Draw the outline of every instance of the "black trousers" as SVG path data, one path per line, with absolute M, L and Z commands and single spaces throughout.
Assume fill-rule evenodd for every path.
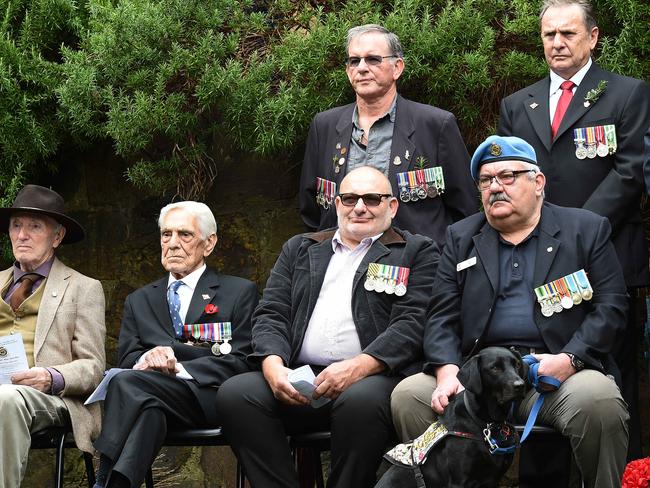
M 95 448 L 114 462 L 112 469 L 127 477 L 134 488 L 140 486 L 148 470 L 161 448 L 169 428 L 215 427 L 207 424 L 202 408 L 187 382 L 158 372 L 130 370 L 120 373 L 111 380 L 104 405 L 104 416 L 101 434 L 94 444 Z M 217 390 L 214 389 L 215 401 Z
M 335 400 L 318 409 L 307 406 L 288 406 L 275 399 L 261 372 L 253 372 L 239 375 L 228 380 L 220 387 L 217 397 L 217 413 L 222 423 L 222 428 L 254 488 L 289 488 L 298 487 L 298 480 L 286 435 L 331 429 L 331 473 L 328 480 L 328 488 L 361 488 L 375 486 L 376 473 L 386 448 L 394 443 L 395 435 L 390 412 L 390 394 L 400 379 L 378 375 L 365 378 L 352 385 Z

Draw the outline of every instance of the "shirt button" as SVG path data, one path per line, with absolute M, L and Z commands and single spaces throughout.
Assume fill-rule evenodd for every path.
M 518 268 L 519 264 L 515 262 L 513 265 L 515 268 Z

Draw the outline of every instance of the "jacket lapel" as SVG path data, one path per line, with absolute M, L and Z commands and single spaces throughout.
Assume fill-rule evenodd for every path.
M 499 262 L 498 235 L 496 231 L 486 222 L 482 228 L 480 233 L 473 237 L 474 246 L 492 287 L 493 292 L 497 291 L 499 284 Z
M 310 281 L 310 293 L 307 317 L 311 317 L 322 286 L 327 269 L 331 258 L 333 254 L 332 243 L 331 237 L 309 247 L 308 253 L 309 257 Z
M 392 185 L 394 190 L 398 189 L 396 181 L 396 173 L 408 171 L 412 168 L 415 158 L 415 145 L 410 138 L 416 130 L 412 118 L 408 112 L 408 102 L 398 94 L 396 104 L 396 111 L 390 157 L 388 163 L 389 172 L 388 178 Z M 398 156 L 402 164 L 398 165 L 392 164 Z M 433 165 L 436 162 L 428 162 Z M 406 157 L 408 151 L 409 158 Z
M 175 337 L 175 335 L 171 318 L 169 311 L 169 306 L 167 300 L 167 286 L 169 275 L 166 275 L 165 277 L 152 284 L 147 290 L 146 296 L 149 303 L 150 308 L 160 324 L 165 325 L 164 329 L 171 337 Z
M 71 270 L 55 257 L 49 274 L 46 281 L 37 317 L 34 341 L 34 358 L 37 357 L 45 341 L 63 297 L 67 289 L 71 275 Z
M 341 170 L 337 173 L 333 170 L 336 163 L 333 160 L 330 166 L 331 175 L 333 179 L 337 184 L 337 191 L 340 183 L 347 171 L 347 162 L 350 151 L 351 137 L 353 126 L 352 117 L 356 106 L 354 103 L 349 105 L 347 109 L 343 110 L 336 125 L 336 143 L 334 147 L 325 149 L 332 151 L 332 158 L 337 160 L 344 156 L 346 162 L 338 168 Z M 346 147 L 346 154 L 342 157 L 340 149 L 337 149 L 336 145 L 340 144 L 341 148 Z
M 560 230 L 555 221 L 555 214 L 552 209 L 546 205 L 543 205 L 540 226 L 540 230 L 536 255 L 533 282 L 533 286 L 536 287 L 546 283 L 550 270 L 562 242 L 554 237 Z
M 187 313 L 185 323 L 190 324 L 199 323 L 201 317 L 204 313 L 206 305 L 213 302 L 219 283 L 218 275 L 212 270 L 206 267 L 206 269 L 200 278 L 194 291 Z
M 588 91 L 597 87 L 599 80 L 599 75 L 602 71 L 593 63 L 575 92 L 560 125 L 555 140 L 558 140 L 561 135 L 569 129 L 595 105 L 592 103 L 585 107 L 584 103 L 584 99 Z
M 550 75 L 544 79 L 530 87 L 529 97 L 523 101 L 523 109 L 529 118 L 530 122 L 538 137 L 549 152 L 552 144 L 551 137 L 551 126 L 549 112 L 549 101 Z

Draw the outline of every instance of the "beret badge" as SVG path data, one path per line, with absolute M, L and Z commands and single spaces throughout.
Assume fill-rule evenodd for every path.
M 500 145 L 496 143 L 492 143 L 490 147 L 490 154 L 493 156 L 497 157 L 501 155 L 502 153 L 502 149 Z

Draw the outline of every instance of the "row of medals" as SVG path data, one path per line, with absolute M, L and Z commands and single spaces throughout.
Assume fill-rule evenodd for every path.
M 367 276 L 364 287 L 367 291 L 375 291 L 378 293 L 394 294 L 397 296 L 403 296 L 406 292 L 406 286 L 402 283 L 398 283 L 394 280 L 389 278 Z
M 224 337 L 223 342 L 220 343 L 218 340 L 212 344 L 211 349 L 212 354 L 216 356 L 225 355 L 229 354 L 232 350 L 232 345 L 227 341 L 232 340 L 232 337 Z M 188 341 L 187 343 L 194 345 L 207 345 L 209 342 L 204 339 L 198 339 L 191 334 L 188 337 L 185 333 L 185 327 L 183 330 L 183 337 Z M 221 337 L 227 335 L 232 335 L 230 334 L 221 334 L 221 331 L 219 335 Z
M 575 154 L 577 158 L 582 160 L 588 158 L 592 159 L 597 156 L 601 157 L 605 157 L 612 153 L 609 146 L 604 144 L 591 144 L 586 147 L 584 145 L 584 140 L 575 140 L 576 148 Z
M 416 201 L 427 198 L 434 198 L 444 192 L 444 188 L 439 187 L 432 183 L 427 183 L 427 186 L 409 187 L 401 187 L 399 197 L 402 202 Z
M 325 208 L 326 210 L 330 208 L 333 203 L 334 199 L 334 196 L 327 196 L 323 193 L 319 192 L 318 194 L 317 192 L 316 198 L 317 204 Z
M 401 296 L 405 295 L 407 289 L 405 284 L 409 274 L 403 275 L 404 282 L 400 281 L 399 274 L 404 268 L 395 266 L 381 265 L 377 263 L 370 263 L 366 275 L 366 279 L 364 283 L 364 288 L 368 291 L 375 291 L 379 293 L 394 294 L 397 296 Z M 397 271 L 397 277 L 394 278 L 390 276 L 395 268 Z
M 550 317 L 555 313 L 559 313 L 566 309 L 570 309 L 575 305 L 582 303 L 583 299 L 589 301 L 593 296 L 593 291 L 583 271 L 578 271 L 581 275 L 587 282 L 587 287 L 583 288 L 578 285 L 578 291 L 574 291 L 570 287 L 566 285 L 567 276 L 553 282 L 554 283 L 561 281 L 565 283 L 565 288 L 570 295 L 563 295 L 559 293 L 555 293 L 550 296 L 538 299 L 541 307 L 541 313 L 546 317 Z M 575 285 L 579 281 L 569 274 Z M 544 288 L 544 284 L 543 286 L 538 288 Z

